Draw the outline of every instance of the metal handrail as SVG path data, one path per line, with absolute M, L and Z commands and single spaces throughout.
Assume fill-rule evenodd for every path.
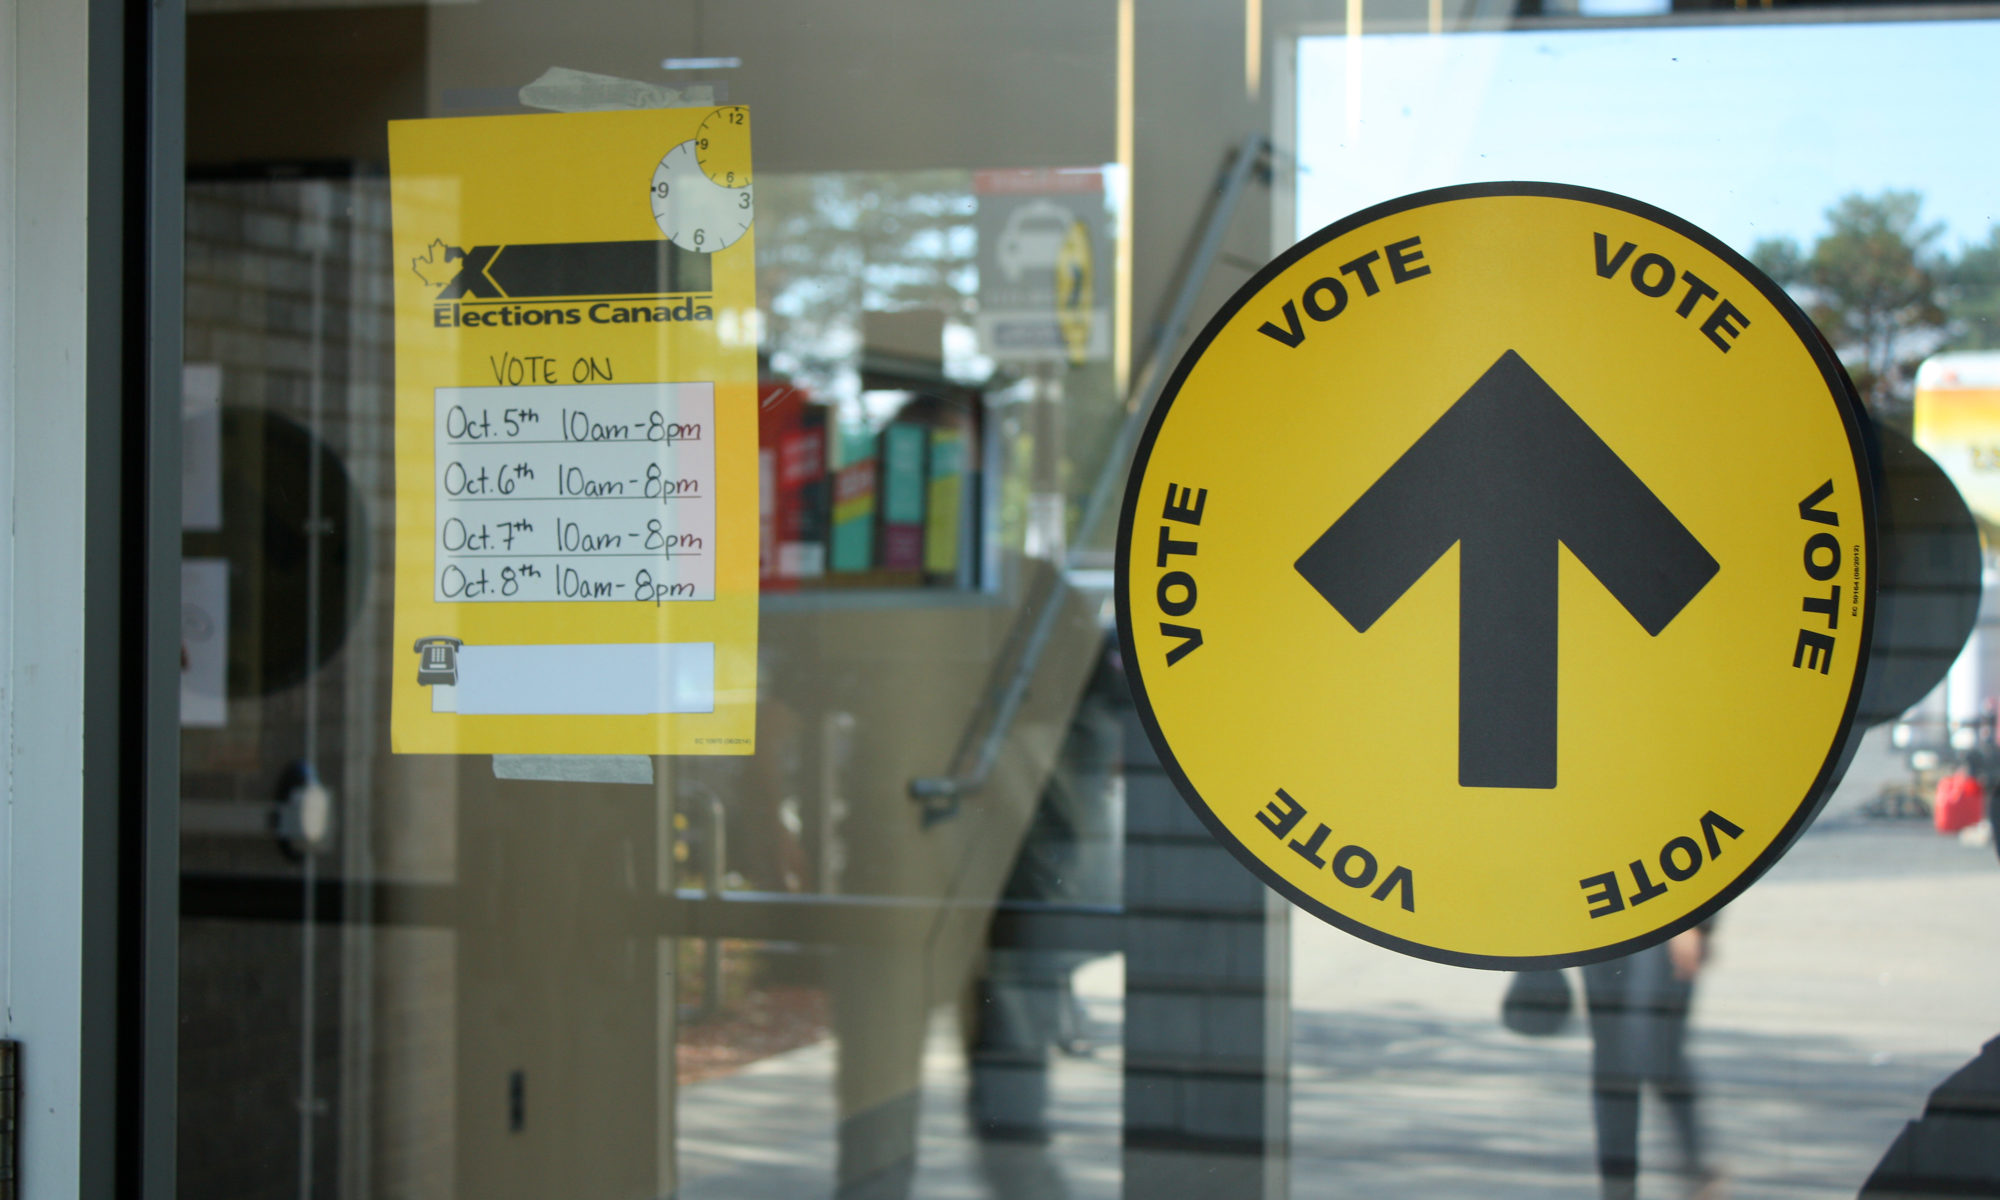
M 1178 285 L 1153 329 L 1149 352 L 1129 392 L 1123 418 L 1086 501 L 1067 555 L 1036 609 L 1016 667 L 996 691 L 992 703 L 980 705 L 951 761 L 954 765 L 969 762 L 968 768 L 947 775 L 915 777 L 907 785 L 910 797 L 922 804 L 925 827 L 952 816 L 964 798 L 977 793 L 989 783 L 1071 588 L 1066 571 L 1077 566 L 1120 493 L 1126 467 L 1163 388 L 1183 336 L 1246 185 L 1260 171 L 1268 172 L 1272 146 L 1264 135 L 1253 135 L 1232 149 L 1219 172 L 1196 236 L 1178 267 Z M 982 737 L 978 714 L 991 712 Z

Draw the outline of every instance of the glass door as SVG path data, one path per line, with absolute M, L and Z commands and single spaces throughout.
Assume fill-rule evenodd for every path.
M 1996 29 L 1985 9 L 1397 4 L 1105 0 L 1093 5 L 368 3 L 312 7 L 220 0 L 187 17 L 179 1182 L 184 1196 L 451 1197 L 1617 1195 L 1870 1196 L 2000 1186 L 1978 1122 L 1994 1015 L 1981 916 L 2000 881 L 1977 795 L 1995 782 L 1985 539 L 1996 288 L 1993 172 L 1979 148 Z M 1777 868 L 1708 924 L 1629 957 L 1538 980 L 1396 954 L 1297 910 L 1221 843 L 1185 797 L 1136 704 L 1113 601 L 1119 501 L 1152 408 L 1212 316 L 1277 254 L 1351 212 L 1425 188 L 1528 177 L 1622 192 L 1681 215 L 1788 287 L 1842 360 L 1866 406 L 1881 542 L 1878 635 L 1838 786 Z M 627 569 L 685 569 L 639 525 L 590 526 L 626 480 L 654 518 L 714 488 L 713 526 L 654 530 L 743 584 L 755 651 L 730 663 L 728 635 L 662 635 L 719 646 L 708 675 L 622 633 L 638 613 L 673 632 L 708 595 L 617 595 Z M 576 149 L 627 119 L 690 132 L 641 155 L 617 216 L 592 225 L 624 179 Z M 550 675 L 515 654 L 506 696 L 475 681 L 520 646 L 483 633 L 517 618 L 577 658 Z M 718 466 L 636 489 L 706 437 L 672 388 L 702 383 Z M 1453 758 L 1450 717 L 1420 706 L 1394 720 L 1429 730 L 1415 758 Z M 591 719 L 637 713 L 686 742 L 599 738 Z M 755 727 L 751 754 L 694 720 L 736 703 Z M 456 186 L 466 148 L 521 194 Z M 477 587 L 549 587 L 533 604 L 485 605 Z M 748 120 L 747 157 L 727 158 L 729 113 Z M 625 685 L 653 708 L 590 710 Z M 469 746 L 412 736 L 445 716 Z M 696 336 L 726 367 L 684 367 Z M 681 219 L 683 192 L 725 205 Z

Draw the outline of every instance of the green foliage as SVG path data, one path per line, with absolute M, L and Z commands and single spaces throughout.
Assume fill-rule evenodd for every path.
M 1967 247 L 1949 271 L 1945 303 L 1955 329 L 1949 348 L 1973 350 L 2000 348 L 2000 226 L 1989 229 L 1987 242 Z
M 1806 271 L 1806 262 L 1797 243 L 1787 238 L 1759 240 L 1752 248 L 1749 257 L 1771 278 L 1788 289 L 1804 282 Z
M 825 398 L 843 391 L 840 381 L 856 364 L 863 312 L 918 308 L 942 311 L 950 324 L 970 325 L 976 310 L 975 208 L 970 171 L 761 174 L 757 183 L 757 281 L 768 324 L 764 344 L 773 349 L 772 366 Z
M 1848 194 L 1825 213 L 1829 230 L 1815 241 L 1809 253 L 1789 238 L 1762 241 L 1752 248 L 1751 258 L 1794 295 L 1840 355 L 1864 400 L 1880 414 L 1896 417 L 1907 411 L 1916 365 L 1946 342 L 1952 330 L 1952 315 L 1946 308 L 1948 282 L 1955 267 L 1937 246 L 1943 227 L 1922 221 L 1920 194 L 1890 189 L 1876 196 Z

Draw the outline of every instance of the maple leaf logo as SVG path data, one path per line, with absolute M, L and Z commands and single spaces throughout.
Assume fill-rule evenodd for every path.
M 448 246 L 439 239 L 434 238 L 424 255 L 413 258 L 411 265 L 414 272 L 428 287 L 443 288 L 457 273 L 457 269 L 449 265 L 465 257 L 463 250 L 456 247 Z

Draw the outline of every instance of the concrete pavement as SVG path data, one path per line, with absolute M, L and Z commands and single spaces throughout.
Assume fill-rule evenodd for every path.
M 1713 1149 L 1739 1200 L 1851 1197 L 1903 1122 L 1918 1115 L 1928 1091 L 2000 1030 L 2000 865 L 1991 849 L 1935 835 L 1926 823 L 1867 820 L 1858 809 L 1901 764 L 1879 735 L 1872 735 L 1823 817 L 1779 865 L 1726 912 L 1697 998 L 1692 1042 Z M 1292 1197 L 1594 1198 L 1587 1036 L 1580 1027 L 1541 1041 L 1509 1034 L 1496 1021 L 1506 977 L 1405 959 L 1296 914 L 1293 922 Z M 1006 1147 L 983 1158 L 963 1116 L 965 1072 L 948 1009 L 936 1013 L 927 1047 L 916 1196 L 958 1200 L 993 1196 L 1109 1198 L 1119 1196 L 1120 968 L 1115 957 L 1087 965 L 1077 979 L 1100 1036 L 1091 1057 L 1055 1059 L 1052 1110 L 1057 1135 L 1047 1151 Z M 682 1195 L 690 1200 L 817 1199 L 831 1190 L 834 1047 L 830 1042 L 781 1055 L 728 1078 L 686 1088 L 680 1097 Z M 1660 1113 L 1648 1105 L 1644 1129 L 1642 1196 L 1680 1196 Z

